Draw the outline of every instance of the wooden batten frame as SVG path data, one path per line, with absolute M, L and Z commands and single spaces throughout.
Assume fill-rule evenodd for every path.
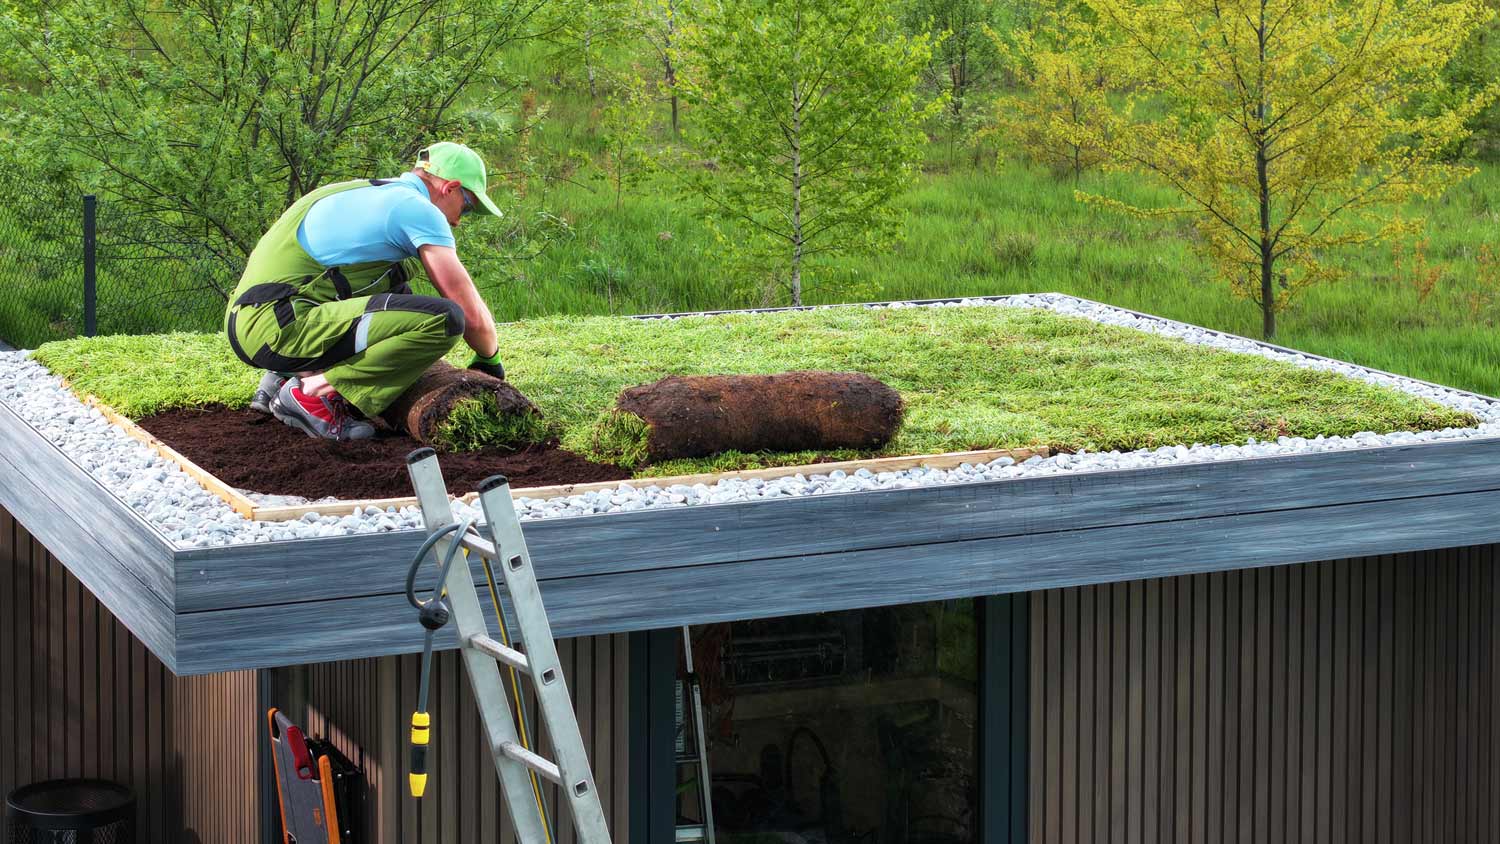
M 769 480 L 799 475 L 826 474 L 836 470 L 851 472 L 864 469 L 874 472 L 900 471 L 921 466 L 934 469 L 949 469 L 968 463 L 986 463 L 1007 456 L 1019 462 L 1034 456 L 1049 457 L 1053 451 L 1046 447 L 984 450 L 881 458 L 711 473 L 646 478 L 513 489 L 512 498 L 546 499 L 614 489 L 624 482 L 635 487 L 712 484 L 729 479 L 756 479 Z M 364 510 L 418 506 L 416 497 L 352 500 L 272 506 L 259 504 L 199 466 L 92 395 L 80 394 L 81 399 L 134 439 L 138 440 L 159 455 L 175 462 L 187 473 L 244 517 L 258 521 L 286 521 L 299 519 L 309 513 L 331 516 L 350 515 L 358 508 Z M 456 499 L 472 504 L 479 497 L 475 491 Z
M 635 487 L 710 484 L 729 479 L 759 479 L 768 480 L 799 475 L 826 474 L 836 470 L 852 472 L 862 468 L 874 472 L 898 471 L 923 466 L 935 469 L 949 469 L 968 463 L 985 463 L 1007 456 L 1019 462 L 1034 456 L 1048 457 L 1053 453 L 1048 447 L 987 450 L 912 456 L 905 456 L 687 475 L 639 478 L 624 480 L 512 489 L 512 498 L 548 499 L 602 490 L 614 490 L 624 483 Z M 327 515 L 349 515 L 356 509 L 418 506 L 416 497 L 341 501 L 318 504 L 255 507 L 251 518 L 262 521 L 296 520 L 311 512 Z M 477 500 L 478 494 L 472 492 L 456 498 L 467 503 Z

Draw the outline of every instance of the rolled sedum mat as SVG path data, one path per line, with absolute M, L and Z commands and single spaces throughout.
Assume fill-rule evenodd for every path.
M 439 360 L 431 367 L 382 414 L 382 418 L 393 427 L 405 431 L 415 439 L 425 444 L 442 446 L 446 428 L 455 409 L 468 400 L 479 399 L 492 404 L 492 412 L 497 419 L 505 417 L 540 417 L 540 411 L 528 398 L 508 382 L 468 369 L 459 369 Z
M 647 425 L 647 453 L 650 461 L 707 456 L 731 450 L 743 452 L 853 449 L 876 450 L 893 438 L 903 418 L 903 401 L 897 392 L 876 379 L 860 373 L 809 371 L 795 371 L 772 375 L 678 376 L 624 390 L 617 400 L 616 412 L 636 415 Z

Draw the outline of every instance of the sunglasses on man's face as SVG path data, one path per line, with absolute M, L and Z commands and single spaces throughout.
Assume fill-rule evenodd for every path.
M 460 214 L 461 216 L 466 215 L 475 210 L 477 206 L 477 200 L 473 198 L 471 193 L 466 189 L 461 188 L 461 194 L 463 201 L 463 205 Z

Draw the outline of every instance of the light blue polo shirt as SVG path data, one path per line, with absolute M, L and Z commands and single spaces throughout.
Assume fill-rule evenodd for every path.
M 450 225 L 439 209 L 430 201 L 428 188 L 418 175 L 409 172 L 384 185 L 356 188 L 331 195 L 315 202 L 296 232 L 299 243 L 312 258 L 325 267 L 345 266 L 369 262 L 394 262 L 417 255 L 419 246 L 431 244 L 453 248 L 455 241 Z

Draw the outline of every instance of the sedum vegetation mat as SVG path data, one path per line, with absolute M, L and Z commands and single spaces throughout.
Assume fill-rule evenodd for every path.
M 1345 377 L 1038 310 L 1000 307 L 845 309 L 646 320 L 617 317 L 548 317 L 500 326 L 501 352 L 511 381 L 542 408 L 561 447 L 595 461 L 625 463 L 639 476 L 693 473 L 864 457 L 1034 446 L 1109 451 L 1198 443 L 1242 443 L 1247 440 L 1473 426 L 1473 417 L 1410 395 Z M 880 453 L 727 454 L 639 467 L 629 458 L 629 436 L 609 413 L 620 390 L 673 374 L 767 374 L 798 369 L 858 370 L 900 391 L 908 411 L 897 437 Z M 45 344 L 35 357 L 78 389 L 136 419 L 179 407 L 246 406 L 259 375 L 236 360 L 220 335 L 174 334 L 83 339 Z

